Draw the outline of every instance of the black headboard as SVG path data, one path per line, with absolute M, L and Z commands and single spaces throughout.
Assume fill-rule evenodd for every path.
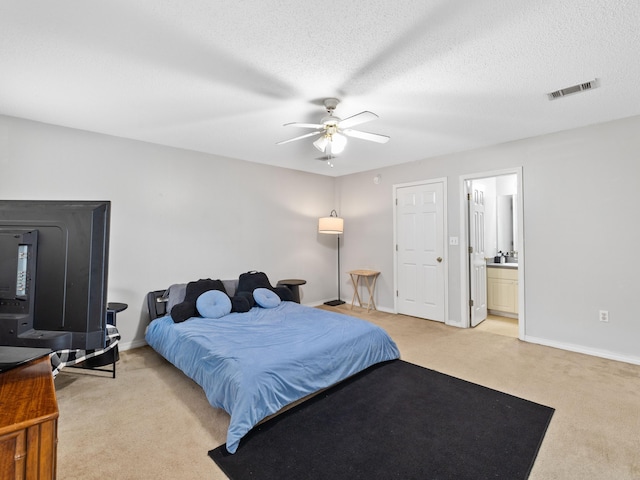
M 166 308 L 168 299 L 165 295 L 166 290 L 155 290 L 157 291 L 152 291 L 147 294 L 147 305 L 150 317 L 150 321 L 160 317 L 166 315 Z

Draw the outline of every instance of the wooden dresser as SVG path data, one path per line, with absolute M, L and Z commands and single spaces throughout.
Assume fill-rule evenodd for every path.
M 0 480 L 31 480 L 56 479 L 57 420 L 59 415 L 49 357 L 45 356 L 0 374 Z

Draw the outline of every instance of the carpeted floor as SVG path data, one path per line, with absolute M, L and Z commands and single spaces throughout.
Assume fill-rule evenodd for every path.
M 464 480 L 501 479 L 514 480 L 527 478 L 554 409 L 412 364 L 398 360 L 375 366 L 254 429 L 242 442 L 234 455 L 227 454 L 224 444 L 208 453 L 232 480 L 310 480 L 441 479 Z
M 556 409 L 528 480 L 640 479 L 640 366 L 593 357 L 522 342 L 516 339 L 469 329 L 461 329 L 411 317 L 361 309 L 344 305 L 336 309 L 371 321 L 386 329 L 399 346 L 403 360 L 542 404 L 552 406 Z M 226 480 L 226 476 L 207 454 L 208 450 L 225 442 L 229 415 L 209 405 L 202 389 L 148 347 L 122 351 L 116 380 L 108 374 L 94 374 L 80 370 L 66 369 L 55 380 L 60 413 L 58 429 L 58 478 L 66 480 L 94 480 L 106 478 L 117 480 Z

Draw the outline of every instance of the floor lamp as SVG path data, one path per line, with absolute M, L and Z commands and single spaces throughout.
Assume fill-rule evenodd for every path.
M 318 232 L 325 234 L 332 234 L 337 236 L 337 240 L 338 276 L 338 299 L 325 302 L 325 305 L 332 306 L 336 306 L 344 304 L 345 302 L 341 300 L 340 289 L 340 236 L 343 232 L 343 219 L 337 216 L 337 211 L 332 210 L 329 217 L 323 217 L 319 219 L 318 226 Z

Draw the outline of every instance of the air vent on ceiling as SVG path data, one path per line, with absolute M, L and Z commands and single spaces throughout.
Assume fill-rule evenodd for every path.
M 547 94 L 550 101 L 551 100 L 561 98 L 565 96 L 593 89 L 599 86 L 598 80 L 595 79 L 590 81 L 572 86 L 552 92 Z

